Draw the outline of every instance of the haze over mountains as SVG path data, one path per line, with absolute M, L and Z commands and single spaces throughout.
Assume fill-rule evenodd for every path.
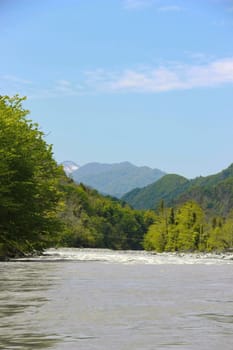
M 124 162 L 112 164 L 104 164 L 95 162 L 86 164 L 86 165 L 79 167 L 73 171 L 69 173 L 70 166 L 75 166 L 75 163 L 66 161 L 62 163 L 67 174 L 72 176 L 75 182 L 82 183 L 96 189 L 101 193 L 106 194 L 119 198 L 128 192 L 135 188 L 141 188 L 156 181 L 166 174 L 164 172 L 158 169 L 153 169 L 149 167 L 145 166 L 139 167 L 134 165 L 129 162 Z

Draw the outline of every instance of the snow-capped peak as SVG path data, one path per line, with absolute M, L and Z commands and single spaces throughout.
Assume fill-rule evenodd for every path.
M 64 161 L 60 164 L 62 164 L 65 172 L 67 176 L 71 175 L 72 173 L 78 169 L 79 169 L 79 166 L 75 163 L 72 161 Z

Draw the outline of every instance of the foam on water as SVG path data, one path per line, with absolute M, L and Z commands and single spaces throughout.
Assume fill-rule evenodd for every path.
M 109 263 L 132 264 L 203 264 L 207 265 L 226 264 L 233 264 L 233 254 L 223 254 L 201 253 L 158 253 L 142 251 L 115 251 L 107 249 L 95 249 L 63 248 L 51 248 L 47 250 L 40 256 L 29 258 L 18 259 L 18 260 L 37 261 L 80 261 L 84 262 L 93 261 Z

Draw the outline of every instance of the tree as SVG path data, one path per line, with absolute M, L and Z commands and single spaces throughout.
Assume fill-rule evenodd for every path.
M 214 218 L 212 222 L 212 228 L 210 229 L 208 241 L 207 242 L 209 251 L 219 251 L 232 250 L 233 246 L 233 212 L 232 210 L 226 219 L 220 218 Z
M 191 251 L 198 250 L 200 245 L 203 246 L 203 241 L 204 213 L 200 206 L 195 202 L 191 201 L 185 203 L 178 211 L 176 218 L 177 222 L 178 238 L 178 242 L 177 244 L 178 250 L 187 251 Z
M 61 195 L 58 188 L 59 180 L 63 173 L 53 158 L 52 147 L 44 142 L 44 134 L 39 130 L 38 125 L 27 119 L 28 111 L 22 108 L 22 102 L 24 99 L 17 96 L 10 98 L 6 96 L 0 98 L 0 243 L 11 249 L 10 247 L 24 249 L 44 244 L 46 240 L 50 239 L 50 235 L 58 229 L 57 210 Z
M 145 249 L 148 250 L 155 250 L 159 252 L 163 252 L 165 249 L 167 243 L 168 231 L 168 210 L 162 205 L 160 208 L 159 214 L 155 217 L 155 222 L 151 225 L 150 225 L 149 229 L 144 238 L 144 240 L 143 244 Z
M 206 250 L 206 245 L 207 237 L 204 231 L 204 213 L 197 203 L 193 202 L 187 202 L 180 208 L 174 211 L 173 207 L 169 209 L 164 207 L 163 202 L 161 202 L 159 212 L 155 219 L 153 224 L 150 227 L 144 238 L 144 248 L 147 250 L 155 250 L 159 252 L 166 251 L 175 251 L 179 250 L 183 251 Z

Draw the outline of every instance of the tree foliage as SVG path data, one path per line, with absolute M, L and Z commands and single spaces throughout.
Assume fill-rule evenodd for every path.
M 28 111 L 23 109 L 22 104 L 22 99 L 17 96 L 12 98 L 6 97 L 0 97 L 0 240 L 1 246 L 15 247 L 31 247 L 43 243 L 57 228 L 57 208 L 60 197 L 60 193 L 58 189 L 58 184 L 61 171 L 57 165 L 53 158 L 51 146 L 47 145 L 44 139 L 44 134 L 39 130 L 38 125 L 27 119 Z
M 100 195 L 98 192 L 87 187 L 82 184 L 78 185 L 71 180 L 67 180 L 62 186 L 62 190 L 65 194 L 65 208 L 60 215 L 64 225 L 64 230 L 63 234 L 60 238 L 60 244 L 65 245 L 79 247 L 92 247 L 116 249 L 142 249 L 142 244 L 143 238 L 149 226 L 153 221 L 149 212 L 136 211 L 132 209 L 127 205 L 111 198 Z
M 155 217 L 154 223 L 150 226 L 144 238 L 143 246 L 147 250 L 154 250 L 159 252 L 168 251 L 182 251 L 186 252 L 201 251 L 221 251 L 233 249 L 233 211 L 227 218 L 215 217 L 208 221 L 202 208 L 195 201 L 190 201 L 177 208 L 163 208 Z

